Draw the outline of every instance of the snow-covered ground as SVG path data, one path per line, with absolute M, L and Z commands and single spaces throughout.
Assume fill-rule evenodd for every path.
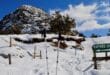
M 91 38 L 86 38 L 86 41 L 83 42 L 82 45 L 84 48 L 84 50 L 80 50 L 72 48 L 72 45 L 74 45 L 74 42 L 72 41 L 66 42 L 69 46 L 65 49 L 60 49 L 56 47 L 51 46 L 51 43 L 43 42 L 42 43 L 26 44 L 19 42 L 18 42 L 13 39 L 12 42 L 13 46 L 11 47 L 9 47 L 9 44 L 10 36 L 13 37 L 19 37 L 26 40 L 29 39 L 31 38 L 29 37 L 40 37 L 40 35 L 0 35 L 0 71 L 0 75 L 47 75 L 47 72 L 49 72 L 49 74 L 48 75 L 56 75 L 56 70 L 57 52 L 59 52 L 59 61 L 58 66 L 57 75 L 110 75 L 110 61 L 102 61 L 98 62 L 98 70 L 95 70 L 93 64 L 92 58 L 93 56 L 92 45 L 98 43 L 110 43 L 110 37 Z M 1 56 L 1 54 L 5 54 L 6 55 L 11 54 L 12 63 L 10 66 L 8 63 L 8 58 L 5 58 Z M 35 49 L 36 55 L 39 55 L 41 50 L 42 55 L 42 59 L 40 59 L 40 57 L 33 58 L 34 50 L 35 46 L 36 47 L 36 51 Z M 47 53 L 48 61 L 46 59 L 46 50 L 47 48 Z M 55 35 L 48 35 L 48 37 L 57 36 Z M 102 56 L 105 55 L 102 53 L 97 55 Z M 47 67 L 47 62 L 48 62 L 48 66 Z M 48 71 L 47 69 L 48 67 Z

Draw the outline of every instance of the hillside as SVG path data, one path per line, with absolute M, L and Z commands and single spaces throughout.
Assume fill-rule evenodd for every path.
M 3 18 L 0 22 L 0 34 L 25 34 L 23 33 L 33 34 L 38 33 L 44 29 L 44 27 L 47 28 L 48 31 L 49 26 L 48 22 L 47 24 L 49 16 L 46 12 L 41 9 L 28 5 L 23 5 L 19 7 L 14 11 L 9 14 L 8 14 L 5 16 Z M 46 23 L 46 27 L 45 25 L 44 23 Z
M 13 38 L 16 37 L 21 38 L 25 40 L 27 40 L 31 38 L 32 37 L 40 37 L 40 35 L 7 35 L 1 35 L 0 38 L 0 66 L 2 67 L 0 70 L 0 75 L 47 75 L 47 72 L 49 72 L 49 75 L 56 75 L 56 68 L 57 55 L 57 51 L 59 51 L 59 60 L 57 73 L 58 73 L 57 75 L 110 75 L 110 61 L 104 61 L 98 62 L 99 66 L 98 65 L 98 70 L 93 69 L 93 60 L 92 62 L 93 53 L 92 48 L 91 48 L 93 44 L 98 43 L 109 43 L 110 41 L 110 37 L 91 38 L 86 38 L 86 41 L 83 42 L 82 45 L 84 48 L 84 50 L 81 50 L 73 48 L 71 47 L 75 45 L 74 41 L 65 41 L 68 46 L 66 49 L 60 49 L 51 45 L 53 43 L 41 42 L 43 43 L 26 44 L 19 42 L 18 42 L 13 39 L 12 40 L 12 47 L 9 47 L 9 42 L 10 36 Z M 8 63 L 8 58 L 4 58 L 2 55 L 2 54 L 6 55 L 10 53 L 11 54 L 12 62 L 12 63 L 10 66 Z M 36 57 L 34 60 L 32 56 L 34 52 L 34 47 L 36 50 L 35 51 L 37 55 L 39 55 L 41 50 L 42 57 L 40 60 L 40 57 Z M 57 36 L 58 35 L 53 35 L 51 34 L 47 35 L 49 37 Z M 99 54 L 99 56 L 103 56 L 103 52 L 102 54 Z M 46 60 L 46 56 L 48 57 L 48 61 Z M 30 36 L 28 39 L 27 36 Z M 48 69 L 47 66 L 47 62 L 48 64 Z M 47 53 L 47 55 L 45 54 Z M 35 47 L 36 45 L 36 48 Z M 46 51 L 47 49 L 47 52 Z

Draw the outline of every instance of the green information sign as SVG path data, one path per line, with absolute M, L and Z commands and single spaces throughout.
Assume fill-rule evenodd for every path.
M 106 43 L 102 44 L 94 44 L 92 47 L 92 48 L 94 51 L 95 52 L 110 52 L 110 43 Z

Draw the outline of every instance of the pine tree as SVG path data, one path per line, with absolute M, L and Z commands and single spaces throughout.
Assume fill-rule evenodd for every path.
M 56 11 L 58 12 L 54 12 L 56 13 L 52 16 L 50 23 L 51 29 L 51 31 L 55 33 L 68 34 L 71 32 L 71 28 L 72 28 L 76 27 L 75 20 L 71 18 L 67 15 L 68 16 L 63 16 L 59 13 L 61 12 Z
M 99 35 L 93 34 L 91 34 L 91 38 L 97 38 L 98 36 Z
M 83 33 L 79 33 L 80 38 L 81 37 L 85 37 L 84 38 L 86 37 Z
M 107 35 L 108 36 L 110 36 L 110 30 L 109 28 Z

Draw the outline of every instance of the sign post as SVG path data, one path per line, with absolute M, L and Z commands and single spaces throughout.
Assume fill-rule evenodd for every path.
M 9 47 L 12 47 L 12 37 L 10 37 Z
M 107 53 L 110 52 L 110 43 L 105 43 L 103 44 L 95 44 L 92 46 L 93 52 L 93 57 L 94 65 L 94 69 L 97 69 L 97 60 L 106 60 L 110 59 L 110 58 Z M 97 58 L 96 53 L 105 53 L 105 57 L 98 57 Z
M 8 54 L 9 64 L 10 66 L 11 64 L 11 54 Z

